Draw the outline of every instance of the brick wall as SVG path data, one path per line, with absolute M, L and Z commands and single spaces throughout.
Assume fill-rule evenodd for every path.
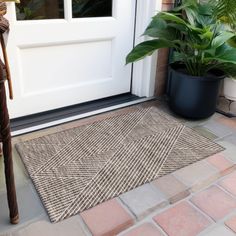
M 155 91 L 155 95 L 158 96 L 160 96 L 164 94 L 165 93 L 165 89 L 167 77 L 168 59 L 169 49 L 160 49 L 158 52 L 158 58 L 156 76 Z M 163 12 L 172 8 L 174 3 L 174 0 L 163 0 L 162 7 Z

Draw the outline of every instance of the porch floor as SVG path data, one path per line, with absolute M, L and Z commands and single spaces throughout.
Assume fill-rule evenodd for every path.
M 55 236 L 67 236 L 103 235 L 110 236 L 114 235 L 133 236 L 193 236 L 197 235 L 218 236 L 231 236 L 236 235 L 236 119 L 230 119 L 216 113 L 210 119 L 198 121 L 191 121 L 185 120 L 185 124 L 205 136 L 213 140 L 227 149 L 223 152 L 210 157 L 151 182 L 126 193 L 116 198 L 103 203 L 80 214 L 58 223 L 51 224 L 42 204 L 26 171 L 15 149 L 14 150 L 14 166 L 20 217 L 20 223 L 14 226 L 9 224 L 3 169 L 3 159 L 0 160 L 0 236 Z M 67 129 L 90 121 L 104 118 L 108 113 L 51 128 L 13 138 L 14 143 Z M 152 105 L 160 107 L 169 113 L 170 112 L 165 104 L 155 101 L 137 105 L 142 107 Z M 116 114 L 122 111 L 118 110 L 109 113 Z M 121 110 L 132 110 L 132 106 Z

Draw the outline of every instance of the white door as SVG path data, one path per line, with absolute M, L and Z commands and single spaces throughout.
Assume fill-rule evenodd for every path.
M 11 26 L 9 35 L 7 41 L 7 47 L 13 82 L 14 96 L 14 100 L 9 102 L 9 107 L 11 118 L 20 117 L 84 102 L 128 92 L 130 91 L 131 77 L 131 65 L 125 66 L 125 58 L 128 52 L 132 49 L 134 33 L 135 7 L 135 0 L 63 0 L 22 0 L 20 6 L 13 3 L 8 3 L 8 16 Z

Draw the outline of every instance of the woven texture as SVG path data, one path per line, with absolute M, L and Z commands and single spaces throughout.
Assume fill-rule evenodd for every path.
M 17 149 L 24 162 L 37 190 L 39 193 L 52 222 L 57 222 L 125 192 L 145 183 L 202 159 L 223 150 L 221 146 L 198 134 L 170 116 L 154 107 L 144 108 L 134 112 L 120 115 L 87 125 L 82 126 L 54 134 L 27 141 L 17 144 Z

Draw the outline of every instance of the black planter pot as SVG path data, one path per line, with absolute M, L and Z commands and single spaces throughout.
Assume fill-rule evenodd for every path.
M 224 78 L 224 74 L 220 71 L 216 71 L 212 73 L 205 77 L 192 76 L 185 73 L 184 67 L 177 64 L 171 64 L 169 67 L 170 76 L 171 80 L 170 91 L 170 108 L 176 113 L 187 118 L 196 119 L 201 119 L 209 117 L 215 112 L 216 108 L 216 104 L 219 90 L 220 80 Z

